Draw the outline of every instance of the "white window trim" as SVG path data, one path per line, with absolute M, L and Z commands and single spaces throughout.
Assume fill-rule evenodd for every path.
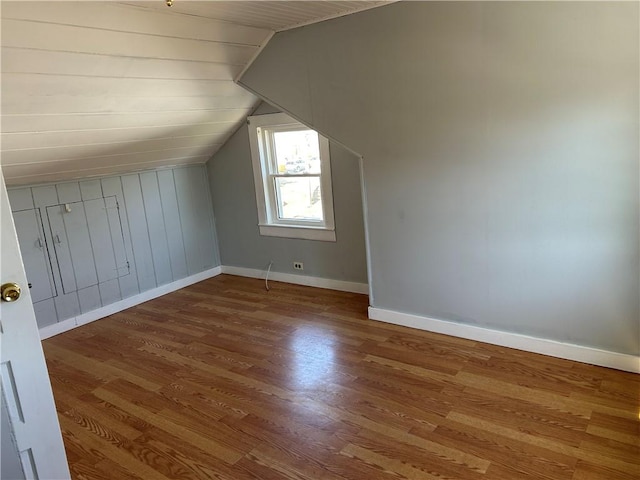
M 324 222 L 282 220 L 277 218 L 275 200 L 273 190 L 269 185 L 270 177 L 267 164 L 266 147 L 263 135 L 259 134 L 259 130 L 263 127 L 275 128 L 308 129 L 307 127 L 286 114 L 282 113 L 252 116 L 248 118 L 248 127 L 257 203 L 260 235 L 267 236 L 336 242 L 330 162 L 329 141 L 318 133 L 322 172 L 320 177 L 324 218 Z

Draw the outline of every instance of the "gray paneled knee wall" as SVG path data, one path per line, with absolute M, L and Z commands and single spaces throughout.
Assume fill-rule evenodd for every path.
M 65 320 L 220 265 L 206 170 L 203 166 L 190 166 L 80 181 L 9 189 L 9 195 L 38 322 L 40 328 Z

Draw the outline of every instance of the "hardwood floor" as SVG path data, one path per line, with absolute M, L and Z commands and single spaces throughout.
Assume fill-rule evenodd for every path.
M 272 282 L 267 293 L 261 280 L 222 275 L 58 336 L 43 341 L 73 479 L 358 479 L 629 479 L 640 479 L 639 376 L 627 373 L 366 320 L 366 296 Z

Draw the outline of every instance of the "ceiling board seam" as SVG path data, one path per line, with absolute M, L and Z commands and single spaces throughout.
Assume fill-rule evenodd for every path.
M 151 80 L 174 81 L 178 82 L 193 81 L 211 83 L 209 82 L 227 83 L 231 84 L 236 82 L 230 79 L 196 79 L 190 78 L 186 79 L 174 78 L 146 77 L 111 76 L 95 75 L 70 74 L 66 73 L 35 72 L 3 72 L 3 75 L 27 75 L 50 76 L 56 77 L 57 76 L 65 77 L 96 78 L 101 78 L 123 80 L 127 81 L 130 80 L 140 80 L 147 81 Z M 199 97 L 203 95 L 195 95 Z
M 32 116 L 36 117 L 57 116 L 88 116 L 109 115 L 134 115 L 141 114 L 150 115 L 170 113 L 185 113 L 212 112 L 227 113 L 236 111 L 245 112 L 249 111 L 252 107 L 248 106 L 247 107 L 231 108 L 226 109 L 208 110 L 199 109 L 167 110 L 148 111 L 142 112 L 138 111 L 134 112 L 125 111 L 105 112 L 86 111 L 86 112 L 79 111 L 59 113 L 15 113 L 3 114 L 1 118 L 16 117 L 21 117 Z M 227 123 L 227 121 L 222 121 L 218 122 L 205 122 L 202 124 L 219 123 Z M 83 131 L 83 129 L 73 129 L 77 131 Z M 33 133 L 39 133 L 39 131 L 33 131 Z M 16 133 L 14 132 L 2 132 L 5 133 Z M 150 125 L 147 127 L 152 127 L 155 125 Z M 108 127 L 112 129 L 117 127 Z M 94 129 L 85 129 L 89 131 Z M 181 124 L 184 125 L 192 125 L 190 124 Z
M 54 176 L 60 172 L 56 172 L 45 174 L 33 174 L 16 176 L 10 179 L 10 184 L 6 184 L 8 188 L 12 188 L 38 187 L 62 184 L 75 183 L 81 178 L 89 178 L 96 179 L 114 176 L 159 170 L 184 167 L 205 164 L 206 160 L 202 162 L 198 162 L 177 164 L 160 164 L 153 167 L 143 167 L 139 169 L 123 171 L 118 170 L 108 173 L 99 173 L 57 180 L 53 180 L 35 183 L 16 183 L 15 179 L 25 179 L 35 177 Z M 88 170 L 105 169 L 110 167 L 93 167 Z M 139 165 L 145 165 L 152 162 L 144 162 Z M 193 157 L 191 158 L 207 158 L 206 157 Z M 83 172 L 83 170 L 75 170 L 78 172 Z
M 119 54 L 113 54 L 94 52 L 74 51 L 70 50 L 52 49 L 48 49 L 32 47 L 10 46 L 2 46 L 2 49 L 16 49 L 37 51 L 44 52 L 54 52 L 84 55 L 89 55 L 109 57 L 145 60 L 172 61 L 181 62 L 187 62 L 231 66 L 244 66 L 246 63 L 235 63 L 201 60 L 193 59 L 173 58 Z
M 111 131 L 114 130 L 129 130 L 155 128 L 168 128 L 190 126 L 220 125 L 227 124 L 235 124 L 235 121 L 225 121 L 223 122 L 188 123 L 186 124 L 156 125 L 129 127 L 117 127 L 103 128 L 81 129 L 56 130 L 36 131 L 2 132 L 2 136 L 13 135 L 27 135 L 47 133 L 63 133 L 86 132 Z
M 157 114 L 176 113 L 203 112 L 219 112 L 219 109 L 194 109 L 190 110 L 169 110 L 147 111 L 141 111 L 129 112 L 125 111 L 115 112 L 98 112 L 76 113 L 71 112 L 61 113 L 26 113 L 2 114 L 1 118 L 10 117 L 44 116 L 86 116 L 121 115 L 132 115 L 145 114 L 153 115 Z M 249 108 L 244 108 L 231 108 L 226 111 L 240 110 L 238 111 L 247 111 Z M 205 122 L 208 123 L 226 123 L 226 121 L 221 122 Z
M 254 29 L 267 31 L 272 29 L 268 27 L 252 24 L 248 24 L 230 20 L 214 17 L 212 17 L 185 12 L 181 12 L 174 10 L 167 12 L 161 9 L 150 7 L 144 5 L 132 4 L 125 2 L 117 2 L 117 4 L 151 12 L 167 15 L 178 15 L 188 17 L 199 18 L 214 22 Z
M 112 158 L 148 154 L 148 153 L 167 152 L 178 150 L 190 149 L 194 147 L 186 146 L 187 147 L 168 148 L 156 150 L 144 150 L 133 152 L 126 152 L 114 154 L 104 154 L 92 156 L 84 156 L 72 158 L 61 158 L 50 160 L 43 160 L 31 162 L 5 163 L 2 164 L 3 168 L 10 168 L 31 165 L 42 165 L 83 160 L 92 160 L 102 158 Z M 222 146 L 222 143 L 212 143 L 209 147 L 213 148 Z M 191 158 L 191 156 L 187 157 L 175 157 L 178 158 Z M 195 157 L 207 156 L 205 155 L 196 155 Z
M 234 82 L 232 78 L 197 78 L 193 77 L 183 78 L 170 77 L 148 76 L 147 77 L 123 75 L 116 76 L 102 75 L 94 75 L 67 73 L 38 72 L 28 71 L 4 71 L 2 75 L 30 75 L 49 76 L 72 77 L 95 79 L 137 80 L 149 80 L 172 81 L 191 81 L 214 82 Z M 24 95 L 27 96 L 48 96 L 46 95 Z M 192 96 L 181 95 L 178 97 L 190 97 Z M 221 97 L 216 95 L 212 95 L 212 97 Z M 208 96 L 206 95 L 196 95 L 199 96 Z
M 228 42 L 216 40 L 210 40 L 198 38 L 156 34 L 152 33 L 139 32 L 106 28 L 102 27 L 82 26 L 84 25 L 62 23 L 58 22 L 50 22 L 38 20 L 19 18 L 11 18 L 4 17 L 5 19 L 17 21 L 49 25 L 54 25 L 77 28 L 88 30 L 104 31 L 123 34 L 147 36 L 152 37 L 185 40 L 209 43 L 226 45 L 240 47 L 246 47 L 255 48 L 259 44 L 235 42 Z
M 374 4 L 356 8 L 351 10 L 346 10 L 342 12 L 331 14 L 323 17 L 288 25 L 275 30 L 277 33 L 318 23 L 358 13 L 388 5 L 402 1 L 403 0 L 388 0 L 386 1 L 382 1 Z
M 309 16 L 309 13 L 306 7 L 296 5 L 296 2 L 285 2 L 287 6 L 274 2 L 269 5 L 269 12 L 266 13 L 260 10 L 260 7 L 254 7 L 246 10 L 245 12 L 255 16 L 259 19 L 275 20 L 292 19 L 298 18 L 301 16 Z M 317 10 L 310 15 L 326 15 L 334 9 L 331 5 L 327 8 L 323 3 L 329 3 L 327 2 L 320 2 L 313 5 Z M 322 12 L 318 11 L 322 8 Z
M 211 138 L 212 135 L 222 135 L 222 133 L 218 134 L 209 133 L 205 134 L 191 135 L 167 136 L 141 139 L 125 140 L 114 142 L 85 143 L 83 144 L 71 144 L 47 146 L 20 148 L 7 149 L 3 150 L 3 153 L 15 152 L 36 151 L 51 150 L 68 148 L 87 147 L 100 147 L 112 145 L 135 144 L 145 142 L 151 142 L 168 140 L 185 139 L 203 137 Z M 146 152 L 147 150 L 142 151 L 128 152 L 129 153 L 137 153 Z M 220 143 L 216 142 L 210 145 L 217 145 Z M 190 148 L 188 147 L 173 147 L 176 148 Z M 29 163 L 20 163 L 24 165 Z M 97 155 L 101 157 L 105 155 Z M 151 151 L 158 151 L 156 150 L 148 150 Z M 38 162 L 30 162 L 33 163 L 40 163 Z
M 293 19 L 299 16 L 299 14 L 291 14 L 292 7 L 282 8 L 272 5 L 271 3 L 269 12 L 252 9 L 245 9 L 244 14 L 252 17 L 251 21 L 265 21 L 270 23 L 271 25 L 268 29 L 274 29 L 273 24 L 275 22 L 281 22 L 285 18 Z M 297 10 L 305 12 L 304 10 Z
M 150 164 L 168 161 L 172 161 L 194 159 L 199 159 L 201 158 L 206 159 L 210 158 L 210 155 L 198 155 L 196 156 L 178 157 L 162 160 L 154 160 L 150 161 L 119 164 L 111 166 L 109 165 L 96 167 L 92 167 L 84 169 L 78 169 L 58 171 L 52 173 L 38 174 L 32 174 L 12 177 L 15 178 L 22 178 L 38 176 L 50 176 L 74 172 L 84 172 L 86 171 L 104 169 L 112 167 L 119 168 L 131 165 L 139 165 Z M 9 168 L 18 167 L 25 164 L 18 164 L 14 165 L 3 165 L 2 169 Z

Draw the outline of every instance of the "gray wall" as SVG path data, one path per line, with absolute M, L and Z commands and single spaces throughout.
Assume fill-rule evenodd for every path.
M 266 269 L 270 261 L 274 261 L 272 271 L 300 274 L 338 280 L 367 283 L 366 256 L 359 167 L 359 158 L 333 142 L 330 145 L 332 182 L 337 242 L 331 242 L 291 239 L 263 236 L 259 235 L 257 210 L 250 148 L 247 126 L 242 126 L 214 156 L 207 164 L 220 247 L 222 265 L 259 269 Z M 274 113 L 279 111 L 263 103 L 254 114 Z M 293 269 L 293 261 L 301 261 L 305 264 L 302 272 Z
M 39 327 L 44 327 L 220 265 L 206 170 L 203 164 L 81 181 L 17 188 L 8 190 L 29 281 L 34 284 L 33 293 L 41 293 L 40 286 L 49 283 L 51 287 L 34 306 Z M 71 204 L 71 210 L 67 215 L 60 204 Z M 39 248 L 38 235 L 45 244 L 46 249 Z M 108 274 L 114 271 L 114 253 L 118 275 Z M 37 223 L 41 223 L 40 234 L 34 230 Z M 101 201 L 106 196 L 111 203 Z M 106 218 L 99 222 L 100 214 Z
M 277 34 L 243 77 L 241 83 L 321 132 L 364 155 L 374 305 L 383 308 L 628 353 L 640 352 L 639 290 L 639 37 L 638 3 L 514 2 L 402 2 L 388 6 Z

